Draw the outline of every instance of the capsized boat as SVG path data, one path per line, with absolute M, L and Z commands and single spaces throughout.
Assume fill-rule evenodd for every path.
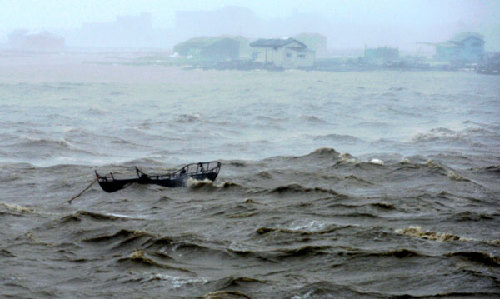
M 115 192 L 124 188 L 133 183 L 146 184 L 154 184 L 166 187 L 185 187 L 189 178 L 196 180 L 208 180 L 213 181 L 216 179 L 222 165 L 222 163 L 217 161 L 213 161 L 211 162 L 201 162 L 188 164 L 174 172 L 158 175 L 149 175 L 140 170 L 136 166 L 137 177 L 131 178 L 118 179 L 114 177 L 112 172 L 104 176 L 99 175 L 96 170 L 97 180 L 102 189 L 107 192 Z

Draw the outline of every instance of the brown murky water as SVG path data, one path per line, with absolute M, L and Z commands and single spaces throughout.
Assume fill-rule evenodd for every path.
M 500 176 L 500 78 L 467 73 L 409 73 L 387 72 L 353 73 L 286 72 L 282 73 L 189 71 L 157 67 L 133 67 L 71 63 L 39 62 L 25 58 L 25 63 L 6 64 L 0 72 L 0 233 L 0 294 L 4 297 L 189 297 L 212 296 L 267 298 L 495 297 L 500 295 L 500 212 L 499 208 Z M 193 182 L 190 187 L 169 189 L 156 186 L 132 186 L 115 193 L 103 193 L 96 184 L 70 205 L 66 202 L 93 180 L 93 169 L 131 175 L 135 165 L 152 172 L 165 171 L 189 162 L 217 159 L 224 162 L 217 183 Z

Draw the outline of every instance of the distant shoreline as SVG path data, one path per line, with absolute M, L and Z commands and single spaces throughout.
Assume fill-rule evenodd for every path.
M 437 72 L 464 71 L 475 73 L 474 69 L 418 68 L 362 66 L 340 66 L 323 67 L 319 65 L 309 69 L 288 69 L 248 67 L 238 68 L 238 66 L 194 63 L 176 63 L 166 60 L 162 60 L 163 53 L 155 53 L 106 52 L 98 53 L 74 52 L 61 52 L 57 53 L 0 51 L 0 81 L 5 83 L 12 82 L 101 82 L 144 83 L 179 82 L 186 83 L 192 80 L 193 71 L 208 71 L 221 73 L 234 72 L 260 72 L 264 71 L 283 72 L 324 72 L 333 73 L 356 72 L 390 72 L 394 71 L 405 72 Z

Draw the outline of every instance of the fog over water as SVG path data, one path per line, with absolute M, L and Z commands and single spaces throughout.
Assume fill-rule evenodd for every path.
M 316 32 L 326 36 L 332 49 L 358 49 L 366 46 L 385 46 L 398 47 L 403 51 L 416 52 L 416 42 L 439 42 L 447 40 L 457 32 L 481 32 L 487 40 L 486 49 L 500 51 L 500 3 L 496 1 L 363 1 L 200 1 L 193 0 L 183 1 L 85 1 L 8 1 L 0 1 L 4 9 L 0 13 L 2 24 L 0 28 L 0 41 L 7 42 L 7 34 L 17 29 L 54 32 L 64 37 L 69 47 L 90 47 L 170 48 L 176 43 L 195 36 L 240 35 L 251 38 L 293 36 L 302 32 Z M 150 18 L 141 25 L 132 23 L 126 26 L 124 17 L 131 16 L 137 17 L 146 12 Z M 137 36 L 133 41 L 123 41 L 126 35 Z M 114 31 L 101 39 L 95 39 L 107 31 Z M 140 30 L 141 34 L 134 35 L 134 30 Z
M 417 40 L 447 40 L 452 33 L 482 27 L 487 44 L 494 45 L 498 1 L 335 1 L 289 2 L 239 1 L 197 2 L 193 1 L 103 2 L 0 1 L 12 14 L 0 11 L 3 33 L 22 27 L 34 31 L 46 29 L 65 38 L 63 49 L 38 51 L 19 47 L 28 31 L 16 31 L 0 48 L 0 297 L 11 298 L 495 298 L 500 295 L 500 76 L 477 73 L 467 66 L 460 69 L 423 68 L 415 70 L 385 67 L 344 71 L 254 68 L 246 71 L 211 68 L 170 62 L 172 44 L 195 35 L 243 34 L 249 37 L 274 37 L 312 30 L 328 36 L 329 49 L 362 49 L 365 43 L 412 48 Z M 97 183 L 94 170 L 121 178 L 136 176 L 136 165 L 147 173 L 164 174 L 178 169 L 187 163 L 218 160 L 223 164 L 216 182 L 190 180 L 187 187 L 175 188 L 134 184 L 113 193 L 105 193 Z M 111 34 L 131 22 L 137 26 L 126 35 L 90 46 L 83 41 L 98 27 Z M 231 17 L 207 28 L 206 24 L 225 15 L 232 15 L 246 26 L 230 26 Z M 152 31 L 135 48 L 128 37 L 142 35 L 138 28 Z M 205 21 L 186 29 L 195 14 Z

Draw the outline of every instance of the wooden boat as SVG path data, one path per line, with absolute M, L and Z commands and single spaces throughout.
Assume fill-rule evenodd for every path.
M 124 188 L 133 183 L 146 184 L 154 184 L 166 187 L 181 187 L 186 186 L 189 178 L 196 180 L 208 180 L 213 181 L 216 179 L 221 167 L 222 163 L 217 161 L 213 161 L 211 162 L 199 162 L 186 165 L 175 172 L 159 175 L 149 175 L 140 170 L 136 166 L 137 177 L 132 178 L 118 179 L 114 177 L 112 172 L 104 176 L 99 175 L 96 170 L 97 180 L 102 189 L 107 192 L 115 192 Z

